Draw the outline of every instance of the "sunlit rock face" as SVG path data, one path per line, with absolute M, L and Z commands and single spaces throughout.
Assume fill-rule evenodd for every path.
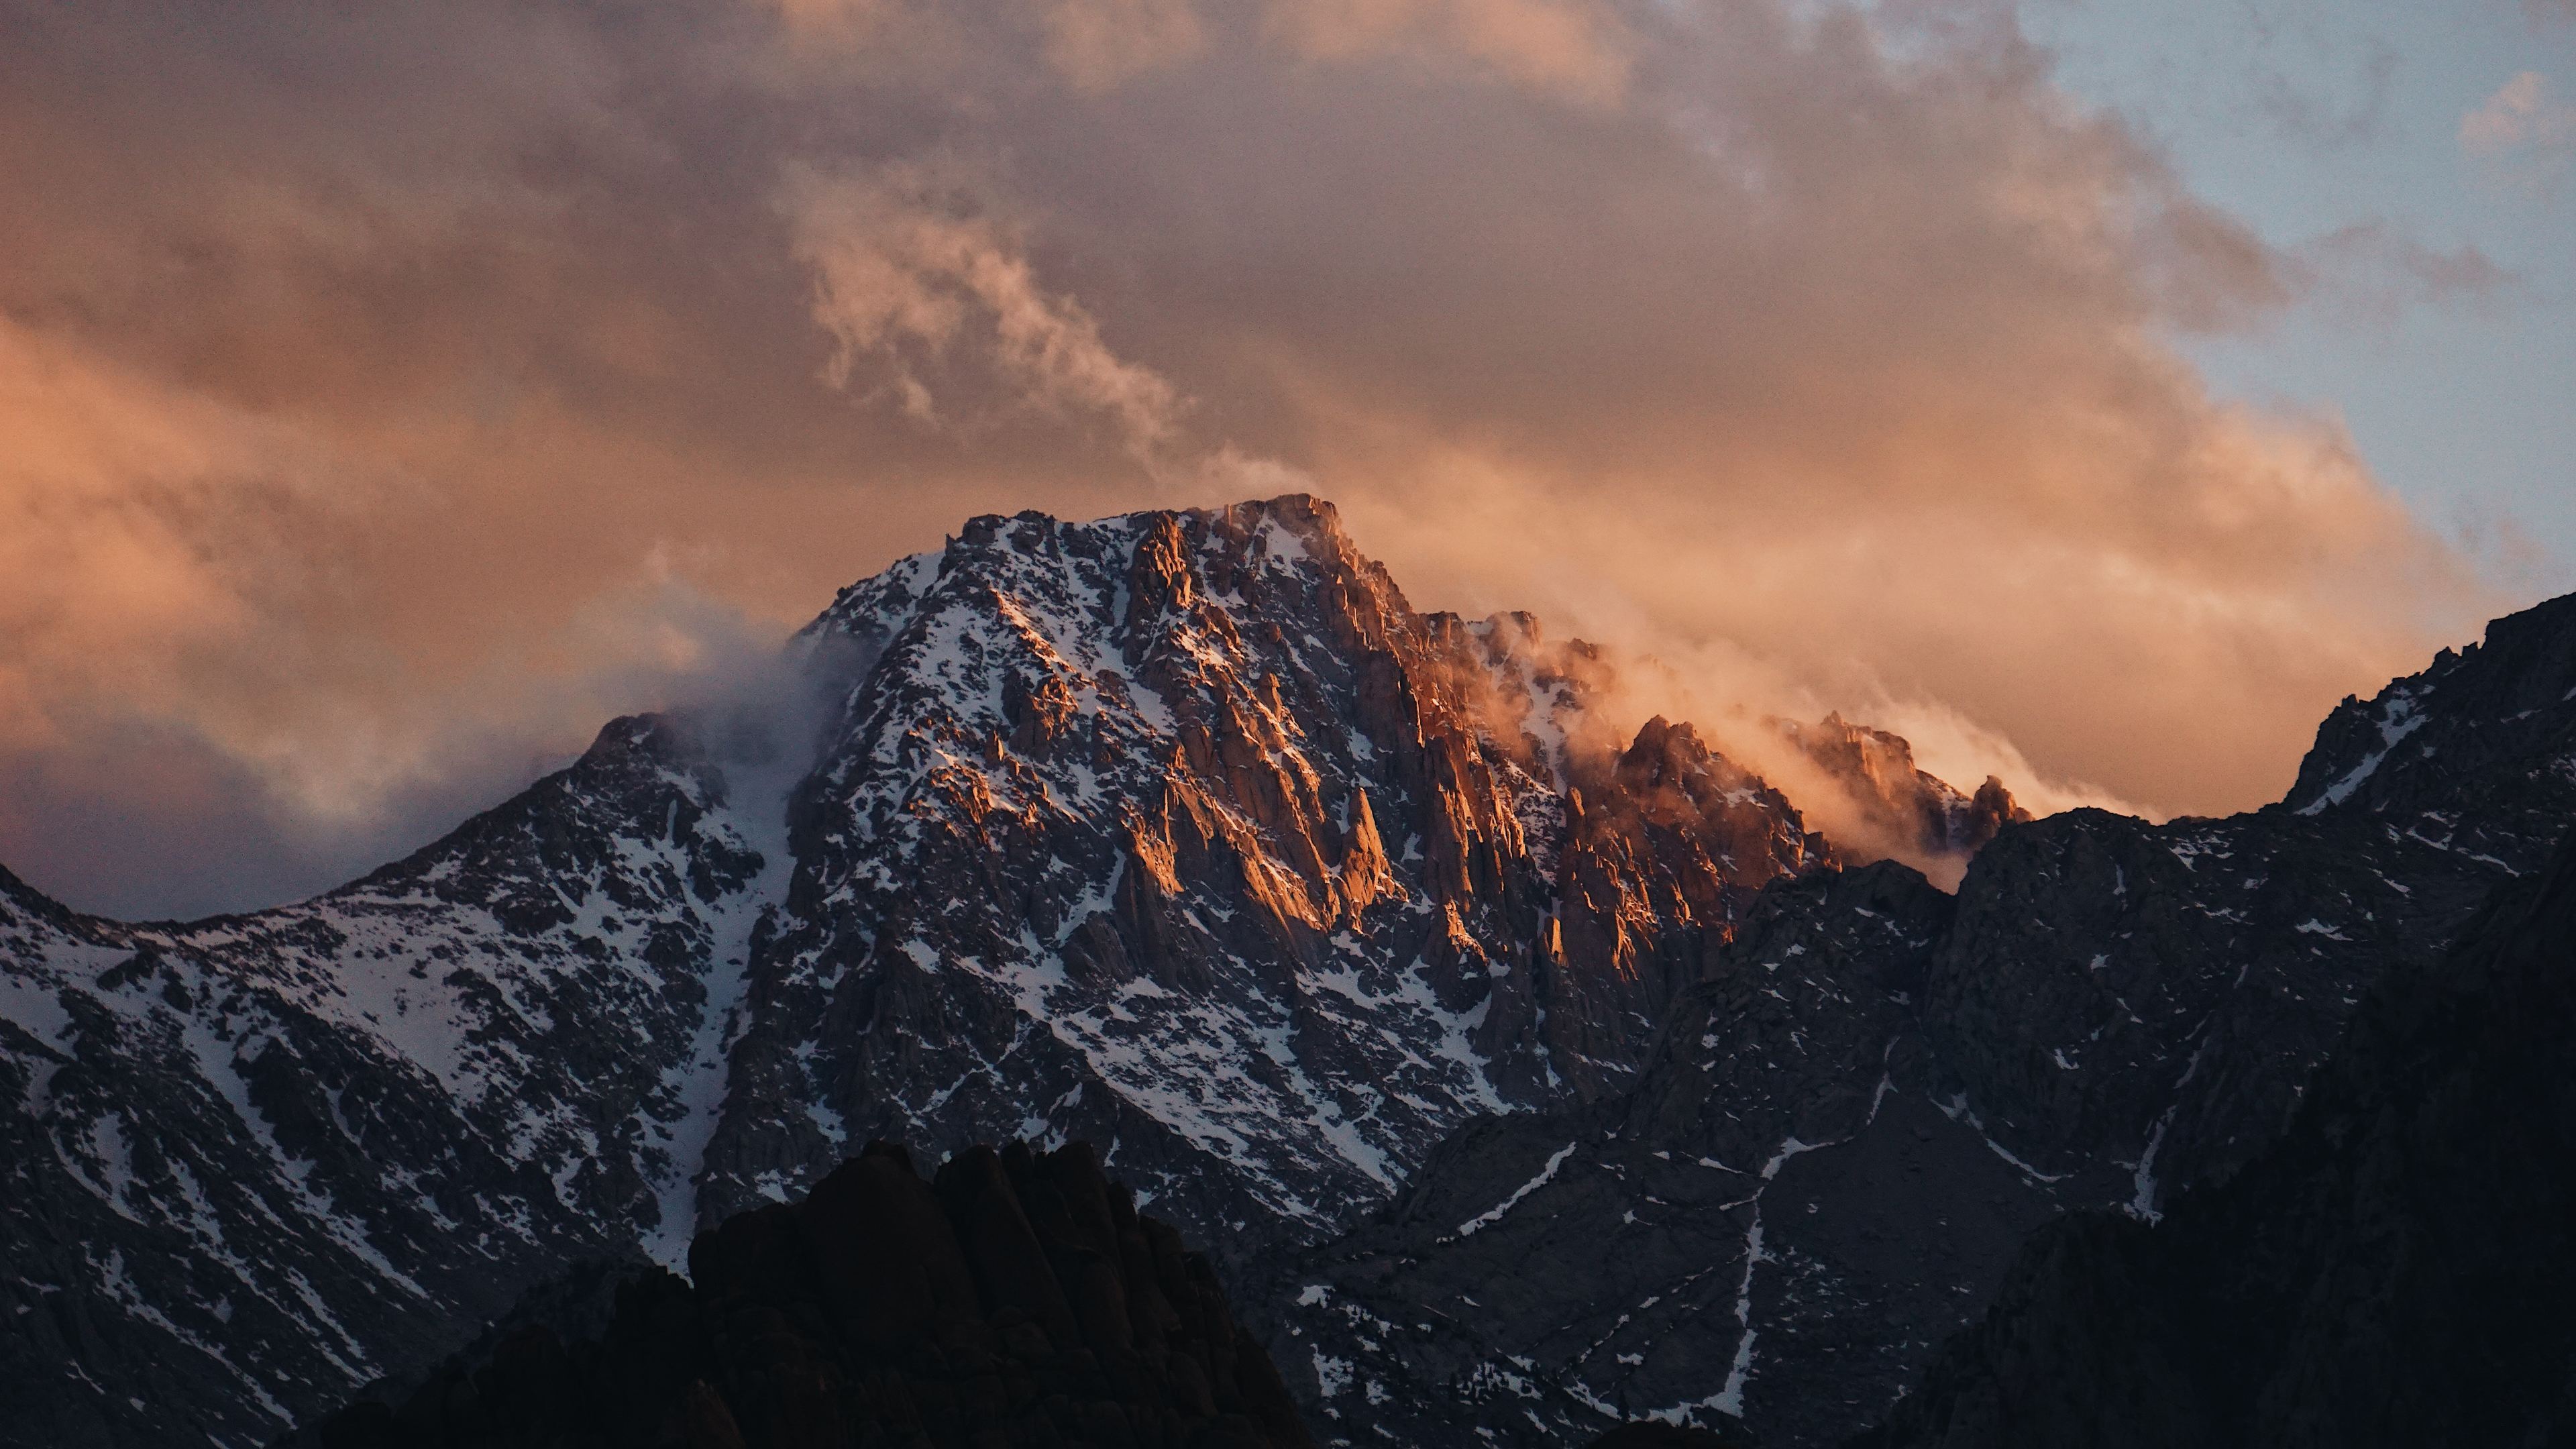
M 46 1442 L 159 1443 L 197 1433 L 247 1443 L 375 1375 L 458 1341 L 536 1276 L 576 1256 L 635 1246 L 676 1263 L 698 1223 L 808 1187 L 872 1135 L 942 1151 L 974 1141 L 1089 1138 L 1140 1197 L 1227 1258 L 1336 1230 L 1388 1197 L 1442 1137 L 1472 1116 L 1607 1098 L 1631 1084 L 1663 1012 L 1766 884 L 1833 859 L 1785 798 L 1675 724 L 1616 739 L 1590 713 L 1601 662 L 1583 645 L 1545 642 L 1531 619 L 1422 615 L 1342 534 L 1328 504 L 1298 499 L 1071 525 L 1035 515 L 972 520 L 957 539 L 846 590 L 794 646 L 824 697 L 818 721 L 619 720 L 580 761 L 406 860 L 310 903 L 236 918 L 146 927 L 75 916 L 10 880 L 0 904 L 0 1083 L 12 1087 L 1 1295 L 2 1407 Z

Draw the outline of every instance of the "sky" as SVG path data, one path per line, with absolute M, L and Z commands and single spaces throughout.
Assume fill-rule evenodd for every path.
M 407 851 L 573 755 L 611 715 L 759 693 L 783 637 L 847 584 L 991 511 L 1070 516 L 1316 491 L 1424 608 L 1528 609 L 1627 658 L 1641 711 L 1843 713 L 1901 730 L 1949 778 L 2000 774 L 2030 803 L 2210 814 L 2278 799 L 2325 710 L 2475 636 L 2484 619 L 2576 586 L 2575 374 L 2576 6 L 2496 0 L 2445 7 L 1881 0 L 427 0 L 402 6 L 0 2 L 0 709 L 0 864 L 80 908 L 177 917 L 297 898 Z
M 2285 251 L 2324 254 L 2359 244 L 2425 248 L 2418 260 L 2472 253 L 2497 269 L 2492 289 L 2409 299 L 2362 287 L 2335 294 L 2253 332 L 2212 339 L 2186 349 L 2219 388 L 2277 406 L 2333 411 L 2377 474 L 2517 598 L 2576 590 L 2576 4 L 2227 3 L 2079 4 L 2069 0 L 2024 11 L 2031 34 L 2055 53 L 2060 82 L 2092 103 L 2114 108 L 2162 148 L 2191 186 Z

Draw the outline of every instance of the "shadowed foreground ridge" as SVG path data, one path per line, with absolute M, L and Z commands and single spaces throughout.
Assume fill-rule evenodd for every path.
M 2323 1066 L 2289 1135 L 2228 1184 L 2184 1196 L 2161 1225 L 2081 1213 L 2052 1226 L 2026 1247 L 1987 1320 L 1950 1341 L 1921 1389 L 1853 1449 L 1970 1449 L 2023 1444 L 2082 1444 L 2117 1449 L 2235 1446 L 2567 1445 L 2576 1437 L 2576 1034 L 2576 836 L 2534 881 L 2504 888 L 2451 959 L 2388 977 L 2366 999 L 2341 1050 Z
M 362 1400 L 288 1441 L 322 1449 L 444 1449 L 503 1445 L 545 1449 L 799 1449 L 831 1445 L 1130 1446 L 1134 1449 L 1305 1449 L 1309 1442 L 1267 1353 L 1238 1330 L 1207 1262 L 1106 1179 L 1087 1143 L 1040 1155 L 1023 1146 L 969 1148 L 924 1182 L 903 1148 L 878 1142 L 828 1176 L 805 1201 L 741 1213 L 696 1240 L 689 1255 L 694 1284 L 648 1266 L 618 1291 L 615 1315 L 598 1337 L 567 1345 L 543 1325 L 516 1330 L 486 1354 L 449 1360 L 398 1404 Z

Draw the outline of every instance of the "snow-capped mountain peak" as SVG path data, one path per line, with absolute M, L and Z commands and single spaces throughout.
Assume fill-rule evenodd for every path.
M 677 1264 L 700 1225 L 803 1189 L 879 1135 L 937 1154 L 975 1141 L 1088 1139 L 1155 1210 L 1228 1259 L 1336 1232 L 1398 1193 L 1436 1145 L 1473 1117 L 1605 1100 L 1637 1080 L 1670 1002 L 1701 980 L 1763 886 L 1836 861 L 1788 798 L 1679 723 L 1610 732 L 1597 650 L 1544 638 L 1534 619 L 1418 613 L 1319 500 L 1299 497 L 1083 522 L 991 516 L 843 591 L 788 650 L 814 709 L 613 721 L 583 758 L 412 856 L 309 903 L 178 927 L 84 918 L 0 878 L 0 1090 L 8 1183 L 0 1204 L 0 1328 L 90 1380 L 0 1392 L 0 1412 L 56 1416 L 66 1437 L 252 1443 L 376 1373 L 441 1351 L 571 1257 L 638 1250 Z M 1899 804 L 1929 787 L 1888 766 Z

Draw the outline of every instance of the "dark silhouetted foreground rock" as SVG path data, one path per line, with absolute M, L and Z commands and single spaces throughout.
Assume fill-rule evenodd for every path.
M 2022 1255 L 1986 1320 L 1949 1342 L 1926 1380 L 1864 1444 L 1876 1449 L 2062 1444 L 2128 1449 L 2192 1446 L 2562 1445 L 2576 1442 L 2576 893 L 2576 839 L 2535 882 L 2504 889 L 2449 960 L 2390 975 L 2365 998 L 2343 1047 L 2320 1069 L 2287 1137 L 2222 1187 L 2183 1195 L 2160 1226 L 2104 1215 L 2077 1215 L 2045 1229 Z
M 876 1142 L 796 1204 L 747 1211 L 698 1238 L 689 1254 L 694 1285 L 650 1265 L 633 1269 L 602 1332 L 569 1345 L 543 1321 L 443 1365 L 397 1403 L 365 1400 L 294 1436 L 305 1449 L 588 1449 L 842 1449 L 846 1446 L 1118 1446 L 1122 1449 L 1303 1449 L 1309 1442 L 1268 1355 L 1237 1328 L 1207 1262 L 1106 1179 L 1086 1143 L 1038 1156 L 1024 1147 L 968 1149 L 923 1181 L 903 1149 Z

